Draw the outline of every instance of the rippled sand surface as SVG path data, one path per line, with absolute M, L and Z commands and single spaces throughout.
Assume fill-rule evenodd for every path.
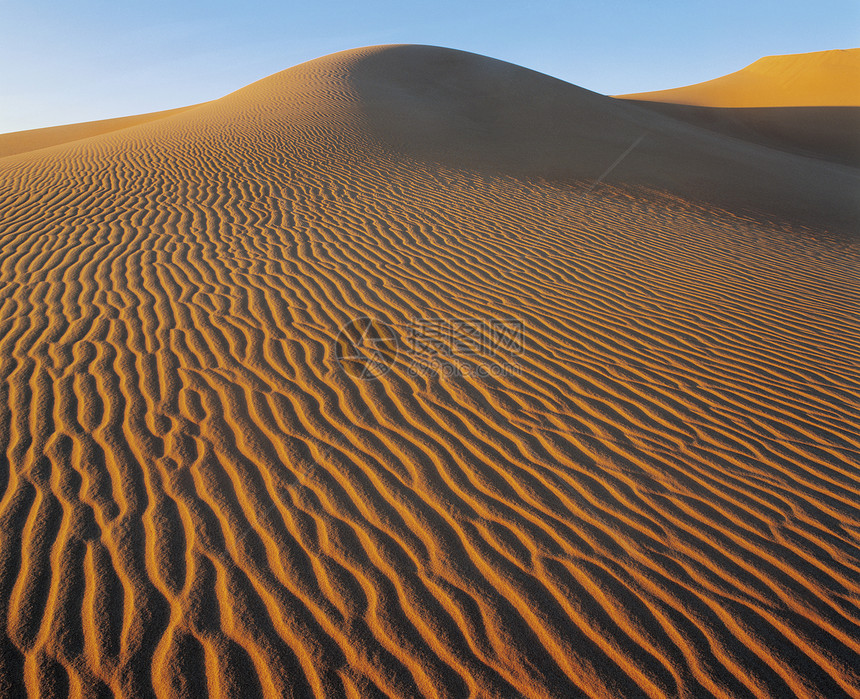
M 860 342 L 856 169 L 795 156 L 723 137 L 501 62 L 440 48 L 395 46 L 344 52 L 287 70 L 217 101 L 118 128 L 72 132 L 0 161 L 0 696 L 279 697 L 857 697 L 860 680 Z

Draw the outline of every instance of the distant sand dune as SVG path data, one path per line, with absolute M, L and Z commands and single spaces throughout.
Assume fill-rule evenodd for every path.
M 754 108 L 769 107 L 860 107 L 860 49 L 844 49 L 808 53 L 764 57 L 744 68 L 728 75 L 693 85 L 672 89 L 618 96 L 628 99 L 712 107 Z
M 0 622 L 0 696 L 290 696 L 373 697 L 857 697 L 860 684 L 860 342 L 857 216 L 859 171 L 724 137 L 499 61 L 434 47 L 391 46 L 338 53 L 285 71 L 216 101 L 128 128 L 0 159 Z M 461 372 L 415 371 L 416 354 L 400 350 L 388 374 L 364 382 L 338 361 L 338 330 L 360 316 L 392 329 L 403 349 L 416 325 L 436 319 L 517 319 L 523 322 L 523 352 L 451 350 Z
M 183 107 L 181 108 L 140 115 L 124 117 L 67 125 L 0 134 L 0 157 L 22 153 L 72 142 L 127 128 L 183 112 L 194 107 Z
M 719 133 L 774 148 L 807 156 L 860 167 L 860 49 L 851 49 L 766 57 L 735 73 L 702 83 L 674 89 L 619 96 L 624 100 Z

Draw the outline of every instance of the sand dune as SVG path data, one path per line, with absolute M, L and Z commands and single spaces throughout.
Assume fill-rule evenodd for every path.
M 195 106 L 152 113 L 67 125 L 0 134 L 0 157 L 46 148 L 84 139 L 127 128 L 183 112 Z
M 765 108 L 726 108 L 704 107 L 656 102 L 634 102 L 639 105 L 669 117 L 687 122 L 738 139 L 805 156 L 853 166 L 860 167 L 860 107 L 787 107 Z
M 768 57 L 760 60 L 738 72 L 699 84 L 675 89 L 620 96 L 620 98 L 668 116 L 736 138 L 803 155 L 858 167 L 860 163 L 860 49 L 853 49 Z
M 673 89 L 624 95 L 618 96 L 625 99 L 714 107 L 756 108 L 769 107 L 860 107 L 860 49 L 845 49 L 765 57 L 734 73 L 701 83 Z
M 211 103 L 127 128 L 0 158 L 0 635 L 0 696 L 22 696 L 633 697 L 857 697 L 860 684 L 860 351 L 857 169 L 745 143 L 491 59 L 433 47 L 389 46 L 343 52 L 292 68 Z M 522 322 L 521 345 L 471 347 L 448 338 L 418 352 L 414 332 L 464 320 Z M 392 364 L 373 381 L 358 376 L 352 343 Z

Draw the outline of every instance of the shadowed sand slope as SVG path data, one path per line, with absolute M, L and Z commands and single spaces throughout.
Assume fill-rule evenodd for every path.
M 119 131 L 0 160 L 0 696 L 164 697 L 315 696 L 346 697 L 856 697 L 860 643 L 860 480 L 857 171 L 729 139 L 498 61 L 438 48 L 397 46 L 343 52 L 287 70 L 214 102 Z M 445 341 L 416 347 L 416 331 L 467 320 L 522 322 L 521 347 Z M 337 331 L 361 316 L 371 318 L 386 342 L 356 343 L 391 369 L 371 381 L 360 377 Z
M 635 102 L 641 106 L 673 118 L 685 121 L 722 134 L 786 151 L 860 168 L 860 107 L 784 107 L 762 108 L 726 108 L 704 107 L 656 102 Z
M 715 107 L 735 107 L 739 108 L 816 106 L 823 107 L 860 107 L 860 48 L 764 57 L 737 72 L 698 84 L 666 90 L 617 96 L 626 99 Z

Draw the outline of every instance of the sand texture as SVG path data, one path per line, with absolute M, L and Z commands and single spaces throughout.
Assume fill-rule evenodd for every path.
M 214 102 L 114 130 L 87 132 L 0 159 L 0 697 L 602 697 L 860 697 L 860 296 L 857 169 L 722 135 L 501 62 L 433 47 L 389 46 L 343 52 L 284 71 Z M 413 330 L 440 320 L 522 322 L 522 347 L 445 345 L 416 350 Z M 366 381 L 339 329 L 362 316 L 372 319 L 387 372 Z
M 0 134 L 0 157 L 27 152 L 80 140 L 127 128 L 175 114 L 194 108 L 193 106 L 152 113 L 67 125 Z

